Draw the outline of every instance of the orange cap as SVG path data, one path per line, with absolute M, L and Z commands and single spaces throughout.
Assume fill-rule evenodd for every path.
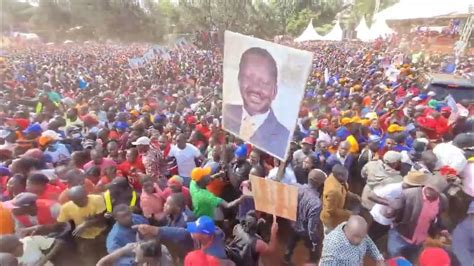
M 192 170 L 191 175 L 192 180 L 196 181 L 196 182 L 200 181 L 203 177 L 211 175 L 212 169 L 209 167 L 202 168 L 198 167 Z

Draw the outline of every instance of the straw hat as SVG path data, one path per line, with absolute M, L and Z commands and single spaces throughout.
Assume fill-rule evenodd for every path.
M 407 175 L 403 178 L 403 182 L 411 186 L 420 186 L 424 185 L 428 178 L 428 177 L 429 176 L 424 173 L 416 171 L 411 171 L 407 173 Z

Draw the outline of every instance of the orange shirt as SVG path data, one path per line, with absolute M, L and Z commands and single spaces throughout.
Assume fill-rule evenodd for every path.
M 227 183 L 223 181 L 220 179 L 213 179 L 206 187 L 208 191 L 215 195 L 216 197 L 220 197 L 220 196 L 222 193 L 222 191 L 227 184 Z
M 13 217 L 11 211 L 7 208 L 4 207 L 2 203 L 0 203 L 0 235 L 13 234 L 14 232 L 14 224 Z

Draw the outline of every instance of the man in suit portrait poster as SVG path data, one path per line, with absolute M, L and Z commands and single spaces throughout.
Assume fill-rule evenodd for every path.
M 284 159 L 290 136 L 290 130 L 281 123 L 276 116 L 271 106 L 278 93 L 278 67 L 276 61 L 266 49 L 258 47 L 251 47 L 242 54 L 240 59 L 238 75 L 238 83 L 243 105 L 231 104 L 224 104 L 223 109 L 223 127 L 242 139 L 251 143 L 269 153 L 279 158 Z

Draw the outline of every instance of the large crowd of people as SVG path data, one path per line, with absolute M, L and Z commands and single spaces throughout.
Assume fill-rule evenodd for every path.
M 0 129 L 0 265 L 260 265 L 300 265 L 307 263 L 318 265 L 419 265 L 423 266 L 472 265 L 474 233 L 474 164 L 472 107 L 467 99 L 453 104 L 449 98 L 426 89 L 420 77 L 428 72 L 441 70 L 444 56 L 424 54 L 422 48 L 402 38 L 392 38 L 368 44 L 353 42 L 284 43 L 314 53 L 313 64 L 287 160 L 280 161 L 224 131 L 221 119 L 222 99 L 222 49 L 214 45 L 204 51 L 191 46 L 171 49 L 168 58 L 158 57 L 137 69 L 130 68 L 126 59 L 143 54 L 148 46 L 92 43 L 11 48 L 1 62 Z M 278 181 L 298 188 L 297 220 L 290 221 L 257 211 L 252 197 L 245 191 L 252 191 L 249 174 Z M 473 57 L 462 57 L 456 72 L 472 73 Z

